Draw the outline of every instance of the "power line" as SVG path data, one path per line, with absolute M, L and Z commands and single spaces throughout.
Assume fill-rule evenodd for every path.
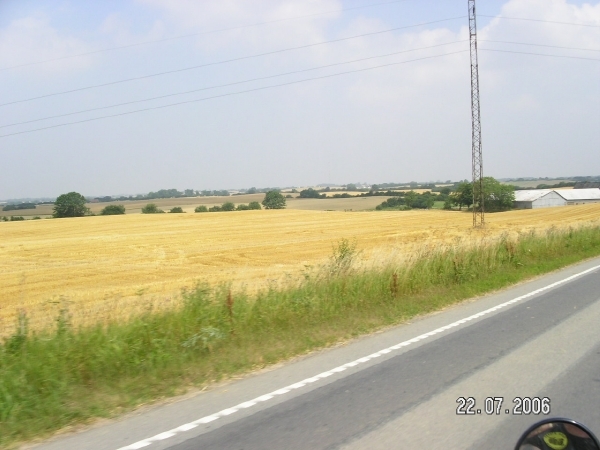
M 567 25 L 578 26 L 589 27 L 600 28 L 600 25 L 588 24 L 568 22 L 553 21 L 537 19 L 525 18 L 520 18 L 501 16 L 478 14 L 478 16 L 482 17 L 512 20 L 531 21 L 536 22 L 556 24 Z
M 560 46 L 541 44 L 529 43 L 510 41 L 503 41 L 495 40 L 479 39 L 480 42 L 489 42 L 498 43 L 511 44 L 522 45 L 542 47 L 562 49 L 587 51 L 600 52 L 600 49 L 594 49 L 575 47 L 570 47 Z
M 562 58 L 574 59 L 587 60 L 596 61 L 600 61 L 600 59 L 596 58 L 579 57 L 575 56 L 559 55 L 545 54 L 529 52 L 511 51 L 507 50 L 491 49 L 482 48 L 479 50 L 495 52 L 509 53 L 518 54 L 531 55 L 551 57 Z
M 328 14 L 336 12 L 343 13 L 348 11 L 373 7 L 404 2 L 410 0 L 394 0 L 390 1 L 377 3 L 322 12 L 267 21 L 253 24 L 194 33 L 167 38 L 147 41 L 125 45 L 113 47 L 61 57 L 18 65 L 4 68 L 0 68 L 0 71 L 8 70 L 16 68 L 34 65 L 61 60 L 105 52 L 114 50 L 127 48 L 149 44 L 182 39 L 197 36 L 254 27 L 264 25 L 286 21 Z
M 283 83 L 275 85 L 261 87 L 240 91 L 228 93 L 192 100 L 183 101 L 169 104 L 109 115 L 60 124 L 12 133 L 8 134 L 0 135 L 0 138 L 35 132 L 48 129 L 83 123 L 115 117 L 123 116 L 152 110 L 156 110 L 180 105 L 193 103 L 242 94 L 264 90 L 328 78 L 354 73 L 363 72 L 380 68 L 420 61 L 453 55 L 467 52 L 469 50 L 460 50 L 462 51 L 450 52 L 445 54 L 425 57 L 409 60 L 370 67 L 310 78 Z
M 413 28 L 432 24 L 465 18 L 462 16 L 450 18 L 444 19 L 388 29 L 379 31 L 366 33 L 337 39 L 283 49 L 252 55 L 244 56 L 216 62 L 209 63 L 147 75 L 125 79 L 59 92 L 29 98 L 0 104 L 0 106 L 4 106 L 31 101 L 54 96 L 118 84 L 170 74 L 182 72 L 205 67 L 223 64 L 232 62 L 254 58 L 317 46 L 327 44 L 344 41 L 361 37 L 370 36 L 386 33 L 403 29 Z
M 306 72 L 342 65 L 365 61 L 378 58 L 382 58 L 395 55 L 434 48 L 459 43 L 466 42 L 466 40 L 460 40 L 451 42 L 406 50 L 399 51 L 381 55 L 373 56 L 347 61 L 341 62 L 305 69 L 288 72 L 245 80 L 195 89 L 132 101 L 73 112 L 24 121 L 0 126 L 0 128 L 4 128 L 47 120 L 79 114 L 145 102 L 156 100 L 179 95 L 183 95 L 207 90 L 225 87 L 284 76 Z

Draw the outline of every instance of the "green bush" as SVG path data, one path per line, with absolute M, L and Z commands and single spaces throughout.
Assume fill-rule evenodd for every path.
M 235 206 L 234 203 L 230 202 L 226 202 L 221 206 L 221 210 L 224 211 L 233 211 L 235 210 Z
M 255 201 L 248 203 L 249 210 L 261 210 L 262 208 L 259 202 Z
M 141 212 L 144 214 L 149 214 L 164 213 L 164 211 L 163 210 L 158 208 L 156 204 L 152 203 L 148 204 L 142 208 Z
M 237 204 L 236 210 L 240 211 L 244 210 L 248 210 L 250 209 L 248 205 L 244 204 L 239 204 L 238 206 Z
M 184 212 L 181 207 L 180 207 L 176 206 L 178 207 L 174 207 L 168 212 L 171 213 L 184 213 Z
M 107 205 L 107 206 L 103 208 L 100 214 L 103 215 L 118 215 L 125 214 L 125 207 L 122 205 Z
M 215 205 L 209 208 L 208 209 L 209 212 L 218 212 L 222 211 L 222 210 L 221 206 L 217 205 Z
M 194 211 L 197 213 L 208 212 L 208 208 L 204 205 L 199 205 L 201 206 L 196 207 Z
M 22 216 L 10 216 L 10 221 L 23 221 L 26 219 Z

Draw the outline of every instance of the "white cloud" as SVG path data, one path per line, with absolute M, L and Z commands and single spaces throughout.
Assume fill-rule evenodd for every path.
M 203 49 L 216 51 L 233 47 L 237 50 L 252 48 L 256 49 L 275 45 L 283 47 L 300 43 L 315 42 L 323 39 L 324 31 L 328 20 L 338 16 L 337 10 L 342 8 L 341 0 L 287 0 L 276 2 L 261 0 L 223 0 L 207 2 L 199 2 L 192 0 L 137 0 L 142 4 L 165 12 L 167 20 L 179 29 L 199 32 L 219 30 L 229 30 L 199 36 L 198 45 Z M 285 19 L 309 15 L 305 19 L 285 20 Z M 253 26 L 253 25 L 270 22 L 268 26 Z M 331 11 L 331 13 L 315 16 L 310 15 Z
M 60 58 L 90 51 L 91 47 L 81 39 L 61 33 L 55 28 L 51 26 L 49 19 L 41 14 L 14 20 L 6 27 L 0 30 L 0 61 L 2 61 L 2 67 L 13 67 L 41 61 L 56 60 L 37 66 L 37 72 L 59 72 L 70 71 L 89 67 L 92 61 L 91 57 L 84 57 L 61 59 Z

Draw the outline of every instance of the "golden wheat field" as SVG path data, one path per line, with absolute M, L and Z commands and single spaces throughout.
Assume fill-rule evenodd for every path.
M 533 229 L 540 230 L 553 226 L 561 227 L 600 221 L 600 204 L 488 214 L 486 231 L 472 231 L 472 214 L 437 210 L 422 211 L 331 211 L 281 210 L 243 211 L 227 213 L 104 216 L 0 223 L 0 281 L 2 288 L 2 300 L 0 304 L 0 336 L 14 331 L 16 316 L 20 310 L 25 311 L 34 329 L 53 324 L 59 308 L 68 308 L 75 324 L 87 324 L 124 318 L 148 308 L 165 308 L 176 303 L 181 288 L 193 286 L 198 280 L 214 284 L 231 282 L 234 289 L 246 286 L 250 291 L 288 278 L 297 279 L 306 267 L 322 264 L 332 253 L 332 246 L 344 238 L 355 241 L 364 263 L 376 263 L 388 258 L 403 258 L 424 244 L 449 243 L 498 236 L 504 232 L 517 233 Z

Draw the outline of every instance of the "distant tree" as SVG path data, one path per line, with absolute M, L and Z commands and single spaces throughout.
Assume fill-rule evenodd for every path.
M 376 191 L 380 189 L 379 185 L 375 184 L 374 183 L 371 187 L 372 192 L 373 191 Z
M 346 190 L 351 191 L 356 191 L 357 189 L 356 185 L 352 183 L 346 185 Z
M 257 191 L 256 187 L 252 187 L 248 189 L 246 193 L 249 194 L 254 194 L 258 193 L 258 189 Z
M 404 197 L 404 201 L 406 205 L 408 208 L 412 208 L 415 202 L 417 201 L 418 195 L 417 193 L 411 190 L 412 191 L 407 192 Z
M 194 211 L 197 213 L 206 212 L 208 211 L 208 208 L 206 206 L 202 205 L 201 205 L 197 207 L 196 207 Z
M 144 214 L 149 214 L 164 213 L 164 211 L 158 208 L 156 204 L 152 203 L 148 204 L 142 208 L 141 212 Z
M 5 211 L 19 210 L 30 209 L 36 209 L 36 204 L 32 203 L 22 203 L 18 204 L 9 204 L 3 207 L 2 210 Z
M 184 213 L 184 212 L 181 207 L 180 207 L 176 206 L 178 207 L 174 207 L 168 212 L 171 213 Z
M 250 210 L 260 210 L 262 209 L 260 203 L 256 201 L 248 203 L 248 206 Z
M 502 211 L 511 209 L 514 201 L 514 186 L 502 184 L 492 177 L 483 177 L 483 184 L 484 210 L 491 212 Z M 463 204 L 468 207 L 474 203 L 473 195 L 473 184 L 469 182 L 462 182 L 457 186 L 457 190 L 451 194 L 449 198 L 462 209 Z M 479 199 L 475 199 L 476 206 L 479 206 Z
M 116 215 L 125 214 L 125 207 L 122 205 L 107 205 L 107 206 L 103 208 L 100 214 L 103 215 Z
M 22 216 L 10 216 L 10 221 L 23 221 L 26 219 Z
M 223 203 L 221 207 L 222 211 L 234 211 L 235 209 L 235 204 L 231 202 L 225 202 L 227 203 Z
M 87 213 L 89 213 L 89 209 L 85 206 L 86 200 L 84 196 L 76 192 L 69 192 L 69 193 L 60 195 L 54 203 L 53 216 L 57 218 L 72 217 L 79 217 L 83 216 Z
M 491 212 L 508 210 L 512 208 L 515 198 L 514 191 L 514 187 L 509 185 L 504 185 L 492 177 L 484 177 L 483 180 L 484 202 L 484 210 Z
M 192 189 L 185 189 L 184 192 L 184 196 L 188 197 L 192 197 L 195 196 L 195 191 Z
M 453 204 L 459 205 L 459 210 L 462 210 L 463 206 L 469 207 L 473 202 L 473 194 L 472 183 L 464 181 L 457 184 L 456 191 L 450 194 L 450 198 Z
M 218 212 L 222 211 L 222 210 L 221 206 L 217 205 L 215 205 L 209 208 L 208 209 L 209 212 Z
M 267 192 L 263 201 L 262 204 L 266 209 L 285 209 L 286 205 L 286 200 L 284 196 L 277 190 L 273 190 Z
M 248 210 L 250 209 L 248 205 L 246 204 L 239 204 L 238 206 L 237 204 L 236 210 L 240 211 L 243 210 Z
M 321 194 L 313 188 L 309 188 L 304 190 L 300 191 L 299 196 L 301 198 L 321 198 L 325 197 L 325 194 Z

